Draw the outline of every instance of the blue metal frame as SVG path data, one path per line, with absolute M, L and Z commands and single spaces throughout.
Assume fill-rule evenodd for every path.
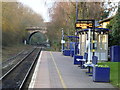
M 78 38 L 80 37 L 74 36 L 66 36 L 69 38 Z

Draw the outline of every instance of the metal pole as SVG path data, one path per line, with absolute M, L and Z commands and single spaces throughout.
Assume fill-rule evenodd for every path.
M 88 59 L 87 63 L 90 63 L 91 57 L 90 44 L 90 35 L 91 29 L 89 29 L 88 34 Z
M 93 20 L 93 41 L 95 41 L 95 20 Z M 95 51 L 95 43 L 93 43 L 93 48 Z M 95 52 L 93 50 L 93 56 L 95 56 Z
M 62 27 L 62 42 L 64 39 L 64 32 Z M 62 53 L 64 49 L 64 43 L 62 43 Z
M 78 0 L 76 0 L 76 23 L 78 19 Z M 75 50 L 74 54 L 77 54 L 77 46 L 76 48 L 77 44 L 77 38 L 75 40 L 76 44 L 75 42 Z M 76 36 L 77 37 L 77 28 L 75 33 L 76 33 L 75 37 Z
M 76 0 L 76 23 L 78 19 L 78 0 Z

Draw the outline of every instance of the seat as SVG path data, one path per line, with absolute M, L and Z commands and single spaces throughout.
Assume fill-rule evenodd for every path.
M 87 62 L 88 57 L 88 53 L 84 53 L 83 59 L 76 58 L 78 59 L 75 60 L 80 61 Z
M 83 68 L 81 69 L 86 68 L 82 65 L 86 62 L 87 62 L 88 57 L 88 53 L 84 53 L 83 59 L 77 58 L 76 60 L 81 62 L 79 67 Z
M 82 64 L 86 67 L 88 67 L 88 72 L 85 73 L 93 73 L 90 71 L 90 67 L 92 67 L 92 68 L 96 65 L 98 61 L 98 57 L 96 56 L 92 56 L 92 63 L 90 64 L 86 64 L 88 63 Z

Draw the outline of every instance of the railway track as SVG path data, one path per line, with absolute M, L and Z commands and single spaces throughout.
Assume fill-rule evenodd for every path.
M 23 88 L 24 84 L 28 77 L 30 72 L 31 71 L 33 66 L 34 66 L 34 64 L 36 61 L 38 57 L 40 52 L 41 52 L 41 48 L 35 48 L 32 52 L 27 55 L 13 67 L 0 78 L 0 81 L 2 81 L 2 89 L 15 89 L 19 90 Z
M 25 50 L 22 51 L 16 55 L 12 57 L 7 60 L 6 60 L 0 64 L 2 68 L 2 75 L 3 75 L 7 72 L 19 62 L 20 62 L 22 58 L 23 58 L 28 54 L 30 53 L 35 49 L 31 48 L 33 49 Z

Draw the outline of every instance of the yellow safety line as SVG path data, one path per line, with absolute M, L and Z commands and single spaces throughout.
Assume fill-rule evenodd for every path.
M 58 74 L 62 85 L 64 87 L 62 88 L 67 88 L 67 86 L 66 86 L 61 74 L 58 68 L 54 58 L 51 52 L 50 53 L 53 61 Z

